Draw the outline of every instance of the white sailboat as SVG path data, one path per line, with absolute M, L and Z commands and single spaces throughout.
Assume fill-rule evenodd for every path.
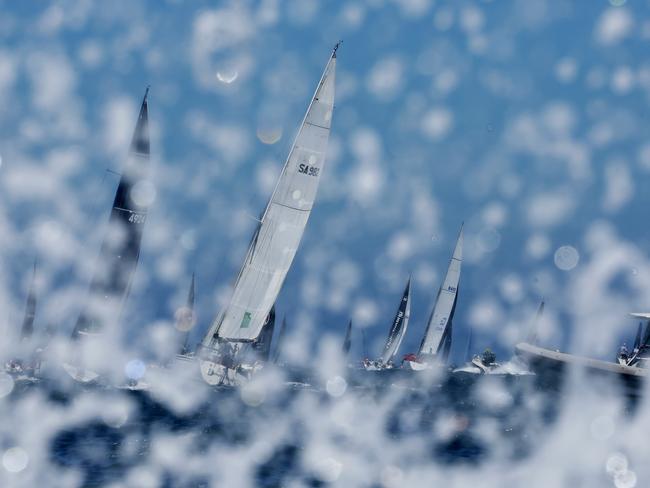
M 248 375 L 255 365 L 242 364 L 242 357 L 238 355 L 243 346 L 256 340 L 280 291 L 298 248 L 315 200 L 325 161 L 334 104 L 337 43 L 328 61 L 284 166 L 276 186 L 255 233 L 242 268 L 237 278 L 231 300 L 221 315 L 214 321 L 202 343 L 200 365 L 203 379 L 209 384 L 232 383 L 232 376 L 237 370 Z
M 402 366 L 413 370 L 423 370 L 434 364 L 441 364 L 446 363 L 451 346 L 453 318 L 457 302 L 462 260 L 463 236 L 463 227 L 462 224 L 455 247 L 443 283 L 438 292 L 434 308 L 429 318 L 425 333 L 417 355 L 412 354 L 406 355 Z

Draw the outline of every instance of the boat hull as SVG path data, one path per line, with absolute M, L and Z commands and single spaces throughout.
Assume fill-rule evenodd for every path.
M 67 363 L 63 363 L 63 367 L 67 374 L 73 379 L 78 382 L 87 383 L 95 381 L 99 378 L 99 374 L 93 371 L 89 370 L 85 368 L 81 368 Z

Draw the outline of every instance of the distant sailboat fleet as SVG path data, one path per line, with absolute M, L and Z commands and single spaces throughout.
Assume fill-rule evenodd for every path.
M 235 385 L 248 380 L 267 364 L 279 362 L 286 333 L 286 319 L 282 322 L 272 349 L 276 318 L 275 303 L 297 252 L 315 201 L 326 158 L 335 100 L 335 75 L 339 43 L 332 50 L 272 194 L 254 232 L 244 261 L 234 283 L 232 294 L 223 311 L 217 315 L 197 348 L 190 346 L 190 332 L 196 323 L 195 304 L 196 278 L 192 275 L 185 305 L 176 312 L 176 327 L 181 333 L 175 360 L 196 365 L 204 381 L 210 385 Z M 143 98 L 130 146 L 128 160 L 122 172 L 89 290 L 71 336 L 76 346 L 98 337 L 120 322 L 139 260 L 142 238 L 150 201 L 146 198 L 150 160 L 147 87 Z M 447 370 L 453 335 L 453 321 L 458 302 L 463 256 L 464 229 L 462 224 L 443 280 L 437 292 L 418 350 L 399 359 L 399 350 L 409 326 L 411 311 L 412 281 L 408 279 L 379 357 L 370 360 L 363 335 L 364 358 L 359 368 L 368 371 L 403 370 L 408 371 Z M 616 363 L 594 366 L 593 359 L 589 364 L 595 367 L 614 368 L 615 372 L 643 371 L 650 358 L 650 314 L 633 314 L 646 323 L 645 330 L 639 325 L 633 352 L 621 349 Z M 521 370 L 526 372 L 540 362 L 576 362 L 573 356 L 537 347 L 536 327 L 545 306 L 541 303 L 533 330 L 525 342 L 517 345 L 516 352 Z M 90 366 L 78 346 L 75 352 L 62 366 L 78 382 L 98 381 L 101 374 Z M 489 350 L 453 371 L 486 374 L 505 371 Z M 36 303 L 35 287 L 36 264 L 20 334 L 22 342 L 32 340 Z M 34 374 L 45 346 L 41 344 L 30 358 L 16 358 L 7 364 L 6 371 L 15 374 Z M 351 320 L 346 329 L 341 351 L 346 361 L 350 353 L 354 328 Z M 468 354 L 472 344 L 468 341 Z

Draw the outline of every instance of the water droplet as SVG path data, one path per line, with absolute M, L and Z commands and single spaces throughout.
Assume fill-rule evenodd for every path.
M 294 200 L 298 200 L 301 196 L 301 192 L 300 190 L 296 190 L 292 193 L 292 197 Z
M 3 467 L 9 472 L 13 473 L 17 473 L 23 470 L 27 467 L 29 461 L 29 457 L 26 451 L 20 447 L 11 447 L 13 448 L 7 449 L 3 455 L 2 460 Z
M 14 381 L 12 377 L 8 374 L 1 372 L 0 375 L 0 398 L 4 397 L 10 394 L 14 387 Z
M 281 127 L 258 127 L 256 134 L 258 138 L 262 143 L 271 145 L 276 143 L 282 138 L 283 132 Z
M 558 248 L 554 255 L 554 261 L 556 266 L 561 270 L 568 271 L 574 268 L 578 264 L 579 260 L 579 253 L 574 247 L 567 245 Z
M 490 252 L 494 251 L 499 247 L 501 240 L 501 234 L 495 229 L 489 228 L 481 231 L 477 237 L 480 249 L 484 252 Z
M 247 383 L 242 386 L 240 391 L 240 395 L 243 402 L 252 407 L 257 407 L 261 405 L 265 400 L 266 396 L 266 392 L 262 385 L 257 383 Z
M 130 379 L 134 380 L 138 380 L 144 376 L 146 369 L 146 365 L 142 360 L 138 359 L 133 359 L 126 364 L 124 370 L 126 376 Z
M 135 184 L 130 193 L 131 198 L 134 203 L 139 206 L 143 207 L 147 207 L 151 205 L 154 201 L 156 197 L 156 189 L 152 182 L 146 180 L 142 180 Z
M 225 84 L 230 84 L 234 82 L 238 77 L 239 73 L 235 70 L 229 71 L 226 70 L 222 71 L 218 71 L 216 74 L 217 79 L 221 82 Z
M 625 471 L 614 476 L 614 483 L 617 488 L 634 488 L 637 483 L 637 477 L 636 473 L 630 470 Z
M 606 469 L 607 473 L 614 475 L 618 473 L 627 471 L 628 466 L 628 462 L 626 457 L 624 454 L 617 452 L 611 454 L 608 458 L 606 462 Z
M 347 383 L 345 379 L 340 376 L 336 376 L 333 378 L 328 380 L 326 385 L 326 389 L 329 395 L 334 397 L 338 397 L 342 396 L 345 392 L 347 388 Z
M 177 329 L 184 332 L 188 331 L 192 329 L 195 323 L 195 317 L 193 312 L 191 308 L 185 307 L 181 307 L 177 309 L 175 314 L 176 324 L 175 324 Z

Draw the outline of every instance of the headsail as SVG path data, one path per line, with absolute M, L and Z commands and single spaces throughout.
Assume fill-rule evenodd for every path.
M 32 280 L 29 289 L 26 304 L 25 312 L 20 334 L 21 340 L 28 340 L 32 337 L 34 329 L 34 325 L 36 306 L 35 280 L 36 278 L 36 262 L 34 262 Z
M 334 103 L 334 93 L 336 58 L 336 47 L 328 62 L 299 130 L 250 248 L 246 259 L 236 281 L 232 297 L 224 312 L 214 322 L 203 342 L 205 348 L 214 348 L 219 341 L 250 342 L 257 338 L 273 304 L 276 300 L 299 245 L 314 203 L 325 160 Z
M 195 299 L 195 273 L 192 273 L 192 276 L 185 307 L 181 308 L 177 313 L 176 322 L 176 328 L 179 330 L 184 331 L 184 335 L 183 342 L 180 349 L 179 354 L 184 355 L 188 354 L 190 352 L 189 345 L 189 338 L 190 332 L 195 323 L 194 305 Z
M 386 364 L 393 359 L 397 352 L 407 329 L 410 315 L 410 291 L 411 279 L 409 278 L 405 290 L 388 335 L 381 358 L 382 363 Z
M 273 359 L 273 363 L 277 363 L 281 354 L 285 336 L 286 332 L 286 317 L 284 317 L 282 321 L 281 325 L 276 341 L 275 351 Z
M 352 324 L 352 320 L 350 320 L 348 324 L 345 337 L 342 348 L 342 352 L 344 356 L 348 356 L 351 346 L 351 342 Z
M 533 324 L 532 324 L 527 337 L 526 340 L 527 343 L 534 345 L 537 343 L 539 323 L 543 316 L 544 312 L 545 302 L 543 298 L 537 311 Z
M 119 320 L 124 303 L 128 295 L 139 257 L 143 228 L 146 220 L 149 202 L 147 180 L 150 155 L 150 145 L 148 123 L 148 88 L 146 89 L 131 143 L 128 161 L 121 176 L 112 207 L 107 231 L 102 244 L 96 269 L 89 288 L 89 297 L 81 312 L 71 337 L 76 338 L 80 335 L 99 332 L 106 322 Z
M 429 318 L 425 334 L 419 349 L 418 355 L 437 355 L 447 347 L 447 354 L 450 346 L 453 316 L 455 311 L 458 294 L 462 260 L 463 234 L 463 225 L 461 227 L 454 251 L 447 270 L 443 283 L 438 292 L 434 308 Z
M 258 360 L 265 362 L 269 360 L 270 353 L 275 324 L 275 306 L 272 306 L 271 310 L 264 325 L 260 334 L 255 342 L 253 342 L 253 349 L 255 352 Z

